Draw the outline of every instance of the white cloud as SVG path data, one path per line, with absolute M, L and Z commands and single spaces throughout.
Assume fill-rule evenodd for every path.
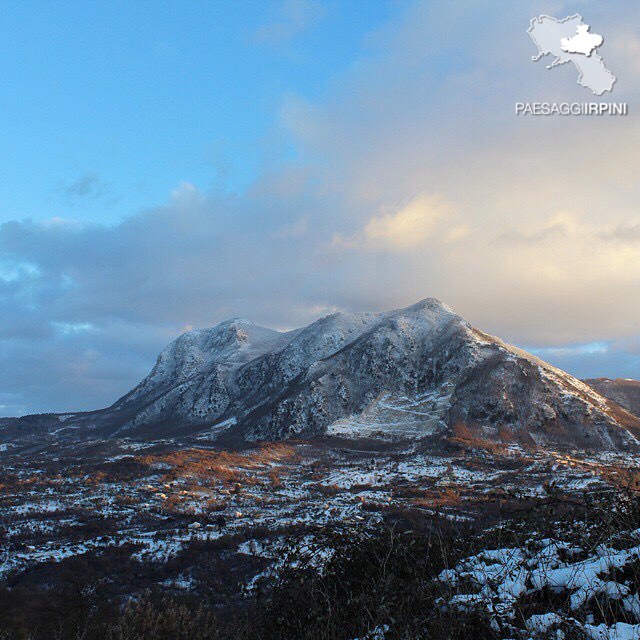
M 340 249 L 365 249 L 398 252 L 420 249 L 435 241 L 442 242 L 450 242 L 462 239 L 470 231 L 466 225 L 456 224 L 456 215 L 453 205 L 442 197 L 423 193 L 416 196 L 398 208 L 383 206 L 380 214 L 370 218 L 359 232 L 352 237 L 346 238 L 339 234 L 334 236 L 332 245 Z
M 439 199 L 424 194 L 413 199 L 406 205 L 396 212 L 373 218 L 367 223 L 364 229 L 364 236 L 367 242 L 373 244 L 380 244 L 396 249 L 405 249 L 419 247 L 430 237 L 435 233 L 438 225 L 451 215 L 451 208 L 449 204 Z

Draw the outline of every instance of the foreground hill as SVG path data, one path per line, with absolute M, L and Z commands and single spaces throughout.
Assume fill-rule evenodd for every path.
M 307 437 L 326 434 L 346 437 L 419 438 L 442 434 L 487 440 L 518 442 L 526 446 L 568 447 L 589 450 L 629 450 L 638 447 L 640 419 L 600 394 L 590 386 L 523 351 L 477 329 L 436 299 L 427 299 L 407 308 L 381 313 L 337 313 L 321 319 L 304 328 L 284 333 L 257 326 L 246 320 L 229 320 L 212 328 L 184 333 L 161 353 L 154 368 L 142 382 L 108 409 L 85 414 L 71 414 L 6 423 L 5 429 L 26 429 L 30 424 L 47 425 L 48 433 L 145 438 L 191 435 L 227 443 Z

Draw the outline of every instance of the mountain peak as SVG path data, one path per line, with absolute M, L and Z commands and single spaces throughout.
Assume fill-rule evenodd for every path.
M 444 313 L 452 315 L 456 315 L 452 308 L 435 297 L 427 297 L 409 306 L 399 310 L 401 312 L 419 312 L 421 311 L 438 312 Z
M 426 298 L 410 306 L 381 313 L 333 313 L 301 329 L 285 333 L 262 327 L 242 318 L 233 318 L 215 326 L 183 334 L 162 352 L 154 369 L 135 389 L 115 404 L 106 420 L 130 431 L 143 427 L 148 434 L 159 424 L 178 433 L 183 429 L 243 440 L 275 440 L 298 436 L 380 434 L 384 437 L 451 437 L 463 429 L 470 437 L 499 439 L 505 435 L 527 446 L 551 446 L 606 450 L 639 447 L 640 422 L 578 380 L 473 327 L 437 298 Z
M 219 323 L 213 327 L 237 327 L 254 326 L 258 326 L 252 321 L 248 319 L 240 317 L 234 317 L 223 321 Z

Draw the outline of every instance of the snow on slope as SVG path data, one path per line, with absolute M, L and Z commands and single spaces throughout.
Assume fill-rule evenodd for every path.
M 597 379 L 588 379 L 585 382 L 599 393 L 607 397 L 634 414 L 640 416 L 640 381 L 631 379 L 616 379 L 601 378 Z
M 113 405 L 112 410 L 117 411 L 140 405 L 133 419 L 125 423 L 123 430 L 127 431 L 137 426 L 177 418 L 179 422 L 194 420 L 203 421 L 208 420 L 215 421 L 229 404 L 228 382 L 231 374 L 244 364 L 267 352 L 278 348 L 287 342 L 294 334 L 282 333 L 256 325 L 247 320 L 235 319 L 221 323 L 211 329 L 195 330 L 185 333 L 169 345 L 160 355 L 151 373 L 134 389 Z
M 555 632 L 561 628 L 583 633 L 585 637 L 597 639 L 632 639 L 640 637 L 640 598 L 632 580 L 624 580 L 625 570 L 633 575 L 633 567 L 640 558 L 640 530 L 628 532 L 626 545 L 621 549 L 619 539 L 599 546 L 593 551 L 578 546 L 581 540 L 531 539 L 523 546 L 487 550 L 463 560 L 453 568 L 444 570 L 439 577 L 441 581 L 451 586 L 453 594 L 444 606 L 450 609 L 465 611 L 482 608 L 491 614 L 494 630 L 508 637 L 543 638 L 575 636 Z M 555 610 L 547 613 L 536 613 L 525 620 L 525 633 L 515 625 L 524 599 L 534 597 L 545 591 L 554 594 Z M 606 610 L 606 601 L 617 603 L 622 619 L 609 626 L 604 623 L 596 624 L 589 613 L 588 605 L 597 610 Z M 578 621 L 578 613 L 588 618 L 590 622 Z M 548 601 L 547 606 L 551 609 L 553 605 Z
M 217 366 L 233 368 L 277 347 L 284 335 L 276 331 L 255 325 L 248 320 L 234 319 L 222 323 L 210 329 L 192 330 L 180 336 L 161 352 L 151 373 L 129 394 L 125 397 L 127 401 L 135 400 L 151 390 L 166 384 L 174 385 L 184 381 L 197 373 L 205 373 L 212 368 Z
M 469 439 L 510 439 L 529 446 L 546 445 L 601 450 L 637 448 L 640 420 L 602 397 L 588 385 L 524 352 L 474 328 L 444 304 L 430 297 L 410 307 L 382 313 L 335 313 L 298 330 L 282 334 L 239 319 L 224 322 L 211 329 L 191 331 L 178 338 L 161 353 L 153 370 L 138 386 L 106 410 L 82 419 L 85 423 L 98 421 L 119 435 L 200 433 L 202 438 L 228 438 L 247 441 L 281 439 L 325 434 L 352 437 L 420 438 L 443 434 Z M 73 417 L 64 424 L 74 425 Z

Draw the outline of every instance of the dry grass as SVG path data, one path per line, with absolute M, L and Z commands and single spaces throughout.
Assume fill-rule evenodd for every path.
M 412 500 L 412 504 L 418 507 L 429 508 L 434 508 L 456 506 L 460 505 L 463 499 L 458 491 L 452 487 L 443 487 L 438 489 L 420 491 L 421 495 Z
M 466 424 L 458 421 L 452 428 L 454 435 L 447 440 L 452 443 L 468 449 L 482 449 L 494 454 L 505 455 L 509 453 L 509 446 L 516 441 L 515 435 L 511 430 L 506 427 L 499 429 L 500 441 L 492 440 L 483 435 L 481 429 Z
M 137 461 L 149 467 L 159 467 L 165 469 L 162 479 L 166 484 L 179 480 L 188 485 L 210 486 L 219 484 L 236 489 L 243 486 L 260 484 L 281 485 L 281 477 L 286 471 L 286 467 L 298 460 L 299 456 L 294 447 L 280 443 L 268 443 L 248 452 L 214 451 L 196 448 L 176 451 L 165 454 L 140 456 Z

